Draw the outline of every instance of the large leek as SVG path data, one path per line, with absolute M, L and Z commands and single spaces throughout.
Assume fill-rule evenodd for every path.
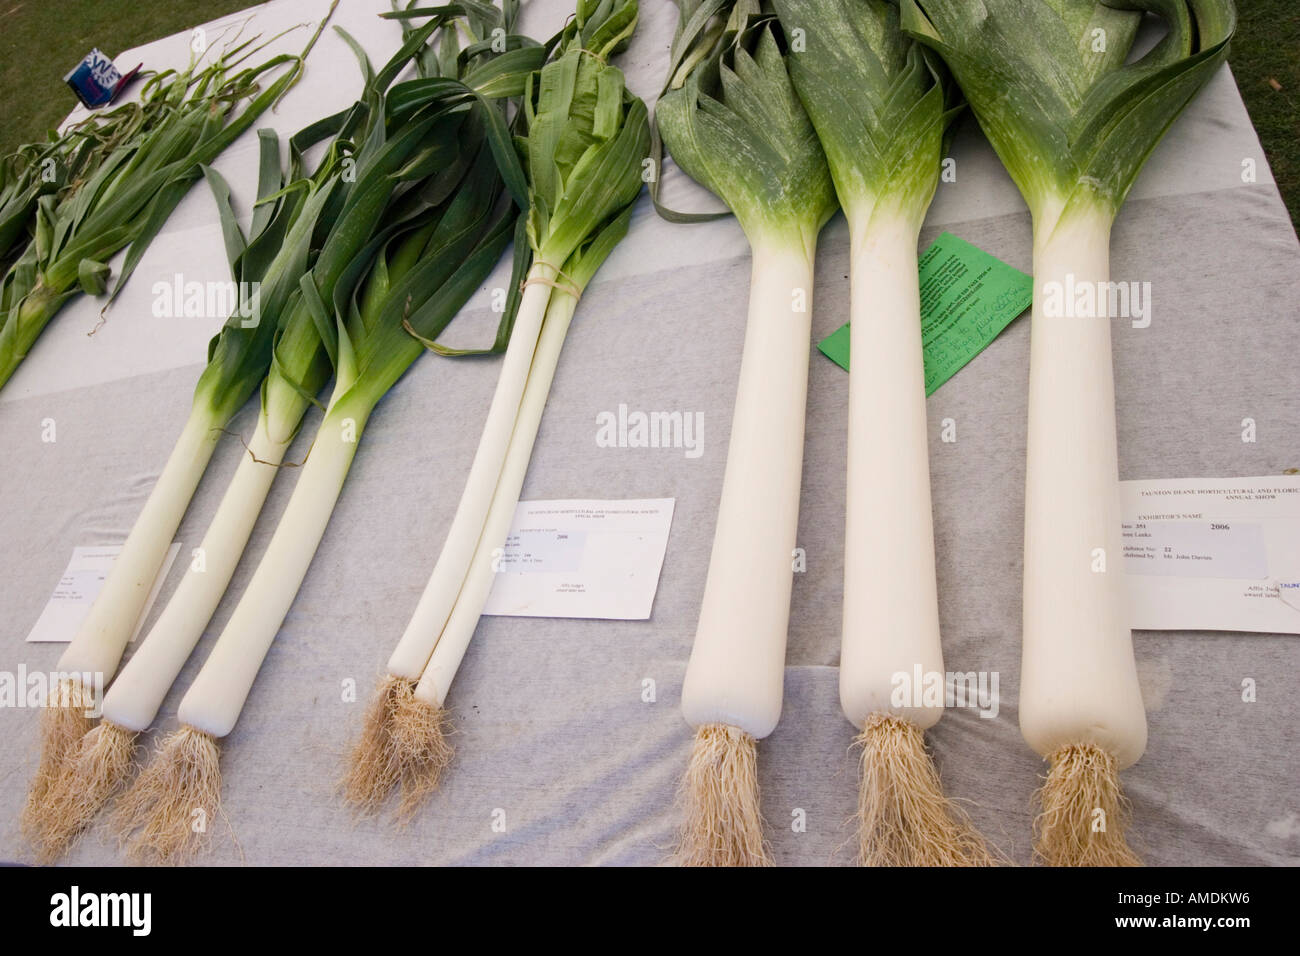
M 763 865 L 770 862 L 760 814 L 756 769 L 756 741 L 772 733 L 780 716 L 800 491 L 810 337 L 814 254 L 818 234 L 837 206 L 825 155 L 789 78 L 778 40 L 778 25 L 754 1 L 678 0 L 680 19 L 672 50 L 669 80 L 655 110 L 659 133 L 678 166 L 728 204 L 748 238 L 753 256 L 748 318 L 717 524 L 696 636 L 682 690 L 683 715 L 697 732 L 685 789 L 687 806 L 680 860 L 695 865 Z
M 1026 741 L 1051 763 L 1036 824 L 1038 856 L 1055 865 L 1113 865 L 1139 862 L 1125 840 L 1127 815 L 1117 773 L 1140 758 L 1146 744 L 1146 723 L 1124 603 L 1115 415 L 1109 317 L 1105 312 L 1111 225 L 1141 168 L 1162 135 L 1224 60 L 1236 19 L 1231 0 L 980 0 L 903 0 L 903 28 L 944 57 L 986 134 L 1030 207 L 1034 236 L 1034 284 L 1026 475 L 1023 646 L 1019 723 Z M 1160 15 L 1168 31 L 1147 54 L 1128 62 L 1143 12 Z M 1095 297 L 1100 287 L 1102 309 L 1080 301 L 1068 310 L 1057 308 L 1062 289 L 1086 290 Z
M 938 182 L 945 133 L 957 94 L 938 58 L 900 33 L 898 5 L 882 0 L 774 0 L 786 32 L 802 30 L 804 47 L 787 55 L 791 76 L 821 140 L 851 233 L 851 344 L 843 621 L 839 692 L 846 717 L 860 730 L 862 776 L 859 810 L 859 858 L 868 865 L 948 865 L 988 861 L 988 854 L 959 809 L 944 799 L 921 734 L 941 718 L 943 706 L 893 702 L 897 674 L 943 674 L 933 539 L 917 255 L 919 231 Z

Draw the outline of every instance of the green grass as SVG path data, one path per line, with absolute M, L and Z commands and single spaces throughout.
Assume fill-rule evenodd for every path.
M 1239 28 L 1231 50 L 1230 60 L 1236 79 L 1293 222 L 1300 225 L 1300 14 L 1296 10 L 1295 0 L 1238 0 Z
M 0 91 L 4 105 L 0 115 L 0 152 L 7 153 L 22 143 L 43 140 L 47 130 L 54 128 L 77 104 L 76 96 L 63 79 L 93 47 L 101 49 L 123 72 L 137 64 L 115 60 L 124 50 L 179 32 L 186 32 L 201 24 L 251 6 L 250 0 L 0 0 Z
M 0 152 L 7 152 L 23 142 L 39 140 L 73 108 L 76 98 L 61 78 L 94 46 L 115 57 L 122 51 L 250 6 L 245 0 L 0 0 L 0 86 L 5 105 L 0 117 Z M 1240 25 L 1230 58 L 1238 83 L 1293 221 L 1300 224 L 1300 15 L 1293 0 L 1238 0 Z M 129 68 L 136 64 L 123 62 L 118 66 Z

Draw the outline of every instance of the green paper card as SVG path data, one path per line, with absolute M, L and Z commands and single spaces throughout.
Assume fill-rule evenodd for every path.
M 1031 306 L 1033 278 L 946 231 L 936 238 L 919 259 L 919 275 L 926 395 L 932 393 L 986 347 L 1015 318 Z M 818 344 L 821 351 L 843 368 L 849 369 L 850 329 L 847 323 Z

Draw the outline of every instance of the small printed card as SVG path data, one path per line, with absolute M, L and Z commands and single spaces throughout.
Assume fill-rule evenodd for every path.
M 988 345 L 1009 323 L 1032 305 L 1033 278 L 946 231 L 929 246 L 919 261 L 920 296 L 926 392 L 929 396 Z M 843 368 L 849 369 L 850 326 L 846 324 L 818 344 L 821 351 Z
M 121 551 L 121 545 L 75 547 L 68 566 L 39 618 L 26 638 L 27 642 L 71 642 L 101 589 L 113 561 Z M 180 542 L 174 542 L 169 548 L 132 635 L 131 642 L 138 637 L 142 626 L 181 547 Z
M 1300 475 L 1250 478 L 1143 480 L 1121 482 L 1123 522 L 1123 563 L 1127 576 L 1131 627 L 1148 630 L 1213 630 L 1300 634 Z
M 676 499 L 524 501 L 518 504 L 507 540 L 494 559 L 497 573 L 484 613 L 489 615 L 628 620 L 649 620 L 665 553 Z

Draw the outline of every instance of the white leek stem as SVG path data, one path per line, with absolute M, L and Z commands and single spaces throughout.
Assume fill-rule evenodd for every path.
M 57 664 L 59 671 L 101 673 L 106 683 L 116 670 L 180 523 L 219 439 L 221 423 L 213 420 L 212 412 L 196 406 L 121 550 L 113 562 L 103 586 L 82 625 Z
M 778 243 L 755 243 L 746 333 L 717 523 L 697 631 L 682 690 L 683 717 L 695 728 L 715 723 L 738 727 L 758 739 L 775 729 L 781 710 L 785 652 L 798 521 L 811 324 L 813 272 L 812 250 Z
M 388 662 L 389 674 L 415 680 L 423 672 L 462 588 L 475 547 L 481 537 L 505 459 L 541 329 L 556 274 L 555 269 L 540 261 L 532 267 L 502 364 L 485 425 L 464 490 L 437 561 L 408 626 Z
M 1110 216 L 1098 209 L 1057 222 L 1055 216 L 1036 216 L 1025 514 L 1024 603 L 1020 714 L 1022 735 L 1037 752 L 1047 756 L 1066 744 L 1093 743 L 1115 755 L 1120 769 L 1136 761 L 1145 747 L 1146 726 L 1124 602 L 1115 414 L 1110 332 L 1104 298 L 1095 317 L 1054 314 L 1070 289 L 1108 281 Z
M 192 560 L 182 581 L 143 642 L 112 685 L 102 704 L 105 719 L 127 729 L 143 733 L 153 721 L 166 695 L 207 626 L 232 577 L 289 443 L 271 438 L 264 412 L 250 443 L 200 545 L 201 563 Z
M 442 706 L 473 635 L 493 585 L 500 549 L 505 543 L 519 500 L 537 434 L 567 332 L 578 302 L 570 294 L 557 290 L 551 297 L 522 399 L 499 480 L 495 485 L 490 510 L 459 595 L 416 687 L 415 697 Z
M 919 686 L 900 707 L 892 701 L 895 674 L 905 674 L 910 685 L 916 666 L 925 674 L 943 674 L 933 537 L 917 254 L 918 226 L 906 216 L 882 216 L 852 225 L 851 316 L 847 495 L 840 698 L 845 715 L 860 730 L 872 714 L 891 713 L 925 730 L 942 717 L 942 706 L 921 706 Z
M 262 664 L 305 577 L 337 501 L 365 425 L 368 409 L 349 413 L 337 405 L 324 418 L 285 511 L 251 581 L 201 671 L 179 705 L 178 718 L 183 723 L 215 737 L 224 737 L 233 727 Z

